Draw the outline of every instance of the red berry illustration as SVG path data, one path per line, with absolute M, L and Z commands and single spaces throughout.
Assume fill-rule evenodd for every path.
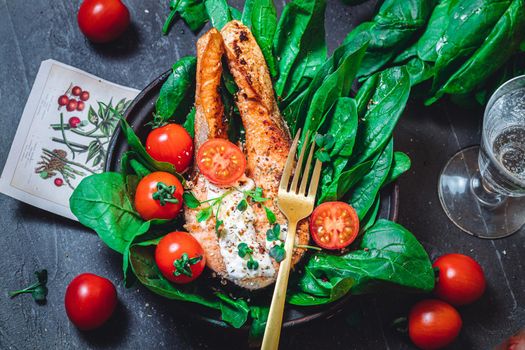
M 76 110 L 78 104 L 77 100 L 73 99 L 70 99 L 66 107 L 67 111 L 71 111 L 69 112 Z
M 80 99 L 83 101 L 87 101 L 89 99 L 90 95 L 88 91 L 83 91 L 80 95 Z
M 70 127 L 72 128 L 76 128 L 81 122 L 80 118 L 76 117 L 71 117 L 68 122 Z
M 85 106 L 84 102 L 82 101 L 78 101 L 77 106 L 77 111 L 83 111 Z
M 59 187 L 63 185 L 63 180 L 60 178 L 55 178 L 54 183 L 57 187 Z
M 72 95 L 77 96 L 78 96 L 82 93 L 82 89 L 78 86 L 74 86 L 71 91 Z
M 63 95 L 58 98 L 58 102 L 59 106 L 64 106 L 68 104 L 69 100 L 69 98 L 65 95 Z

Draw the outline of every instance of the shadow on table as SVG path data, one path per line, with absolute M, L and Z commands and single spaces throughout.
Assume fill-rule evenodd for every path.
M 82 331 L 77 329 L 78 335 L 87 343 L 96 348 L 113 348 L 120 344 L 125 337 L 128 330 L 129 318 L 128 310 L 124 304 L 119 301 L 116 309 L 114 313 L 107 323 L 100 328 L 92 331 Z
M 132 21 L 127 30 L 119 38 L 114 41 L 107 43 L 93 43 L 86 39 L 92 49 L 98 53 L 106 57 L 113 58 L 119 58 L 127 56 L 135 52 L 140 42 L 139 31 L 136 26 Z

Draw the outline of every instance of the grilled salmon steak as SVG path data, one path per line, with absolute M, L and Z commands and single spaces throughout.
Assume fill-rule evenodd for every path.
M 270 76 L 264 57 L 250 30 L 239 21 L 231 21 L 219 32 L 213 28 L 197 41 L 197 67 L 195 133 L 195 153 L 207 139 L 226 138 L 227 122 L 224 118 L 224 112 L 219 89 L 222 70 L 221 57 L 225 53 L 229 68 L 239 89 L 236 97 L 236 101 L 245 131 L 246 142 L 244 149 L 247 161 L 246 173 L 238 182 L 228 187 L 218 187 L 209 182 L 199 171 L 195 164 L 190 183 L 193 193 L 201 202 L 221 197 L 221 204 L 208 220 L 198 222 L 197 215 L 205 204 L 196 209 L 185 207 L 186 228 L 201 244 L 205 252 L 208 266 L 221 277 L 249 290 L 261 289 L 275 282 L 279 266 L 276 255 L 271 253 L 275 246 L 280 246 L 287 232 L 287 221 L 276 205 L 279 184 L 291 143 L 289 132 L 277 106 Z M 262 197 L 267 199 L 263 202 L 255 202 L 248 197 L 248 207 L 244 210 L 239 210 L 238 205 L 248 192 L 262 189 Z M 308 225 L 304 220 L 298 228 L 295 242 L 299 245 L 307 244 L 309 240 Z M 280 232 L 281 240 L 267 240 L 267 232 L 275 229 L 275 223 L 270 223 L 267 210 L 274 213 Z M 251 250 L 250 259 L 239 255 L 239 246 L 244 242 Z M 297 247 L 294 252 L 293 264 L 298 263 L 305 250 Z M 215 230 L 218 219 L 222 223 L 220 230 Z

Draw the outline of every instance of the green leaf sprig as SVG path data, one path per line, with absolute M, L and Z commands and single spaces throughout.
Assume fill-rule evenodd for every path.
M 257 261 L 253 259 L 253 249 L 252 249 L 247 245 L 248 244 L 243 242 L 238 245 L 238 255 L 242 258 L 248 258 L 247 266 L 249 270 L 254 270 L 258 269 L 259 265 Z
M 44 270 L 39 270 L 35 272 L 37 278 L 37 282 L 23 289 L 15 291 L 9 292 L 9 296 L 12 298 L 16 296 L 21 294 L 30 293 L 35 301 L 40 304 L 44 304 L 46 301 L 46 297 L 48 293 L 48 289 L 46 285 L 47 284 L 48 274 L 46 269 L 42 269 Z

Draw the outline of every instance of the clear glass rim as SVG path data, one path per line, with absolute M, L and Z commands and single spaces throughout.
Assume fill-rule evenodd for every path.
M 513 78 L 507 81 L 497 88 L 490 98 L 486 106 L 484 111 L 484 115 L 482 135 L 482 142 L 487 152 L 490 159 L 494 165 L 499 170 L 503 173 L 508 175 L 511 180 L 521 186 L 525 186 L 525 181 L 520 181 L 517 177 L 513 176 L 510 172 L 499 163 L 495 157 L 492 148 L 488 143 L 488 137 L 485 136 L 485 130 L 489 112 L 495 103 L 504 95 L 510 92 L 518 89 L 525 88 L 525 75 L 521 75 Z

